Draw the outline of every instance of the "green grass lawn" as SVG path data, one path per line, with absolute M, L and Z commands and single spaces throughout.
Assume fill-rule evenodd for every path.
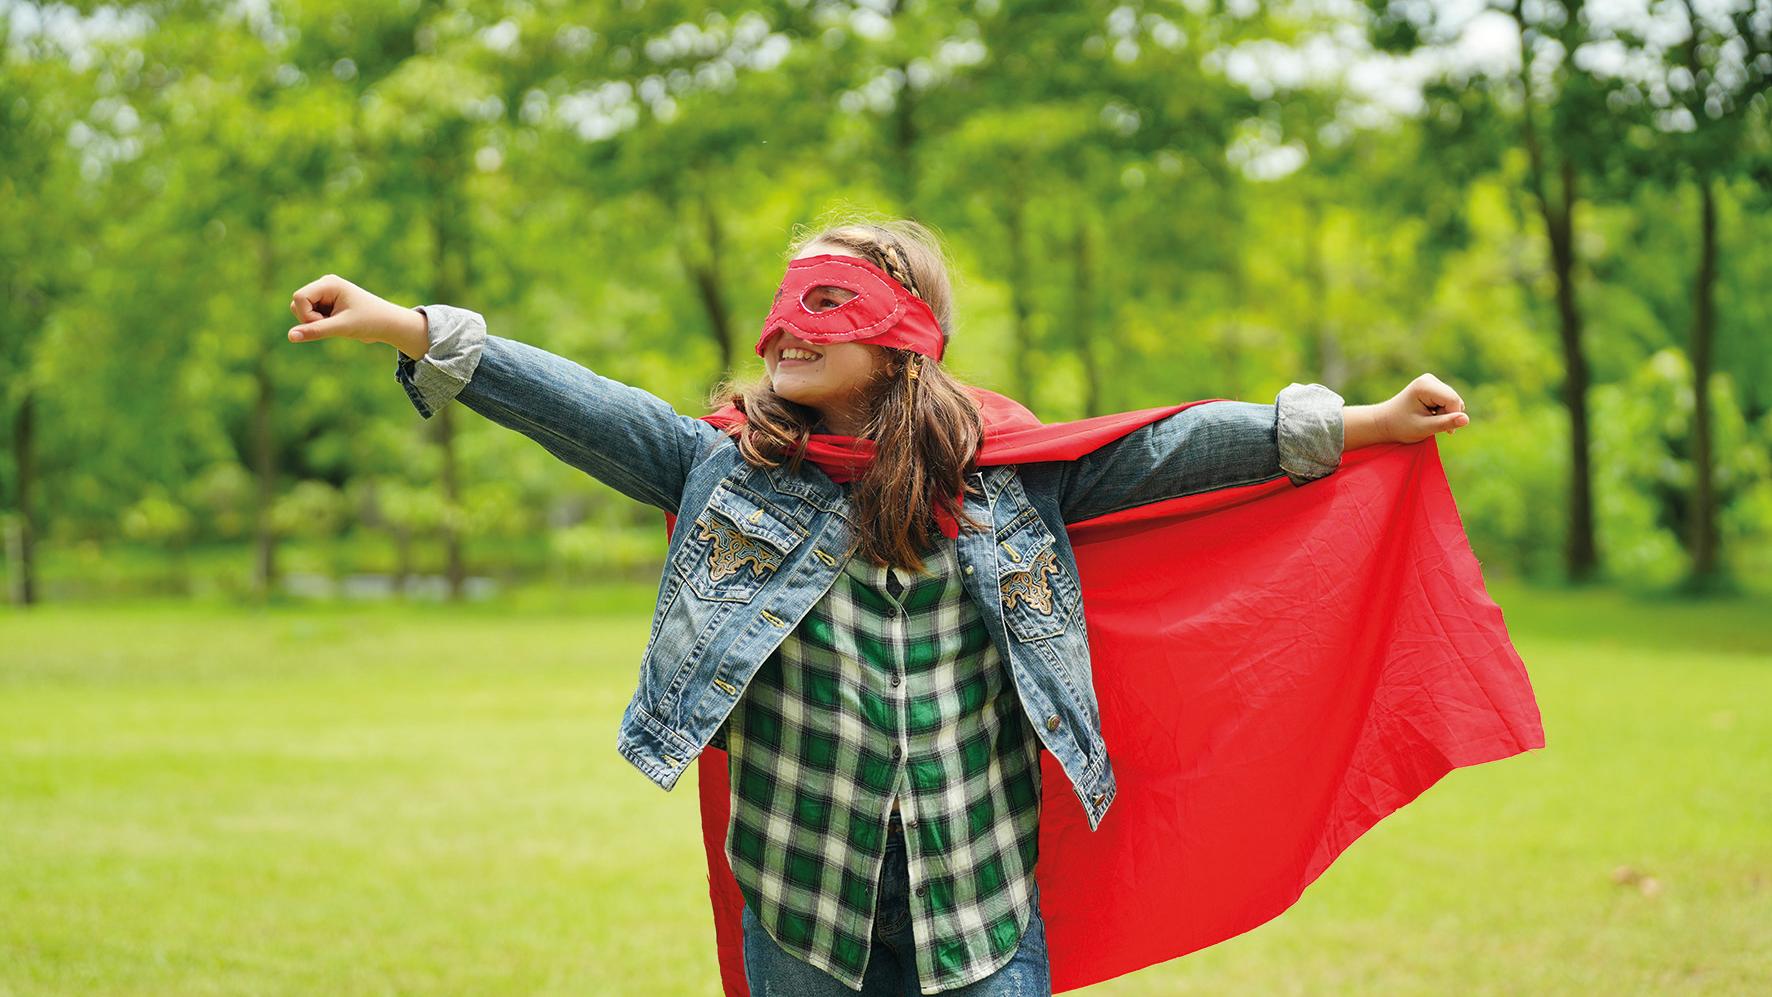
M 666 795 L 614 753 L 615 732 L 647 633 L 651 591 L 633 587 L 592 596 L 541 595 L 476 605 L 237 610 L 183 605 L 50 606 L 0 615 L 0 993 L 473 993 L 718 994 L 693 774 Z M 1454 774 L 1357 841 L 1286 914 L 1236 939 L 1089 989 L 1101 994 L 1772 992 L 1772 601 L 1688 604 L 1495 585 L 1540 696 L 1548 748 Z

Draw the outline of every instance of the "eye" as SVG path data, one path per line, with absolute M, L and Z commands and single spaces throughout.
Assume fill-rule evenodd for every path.
M 854 292 L 844 288 L 829 286 L 820 286 L 808 290 L 801 300 L 809 311 L 824 311 L 838 306 L 855 296 Z

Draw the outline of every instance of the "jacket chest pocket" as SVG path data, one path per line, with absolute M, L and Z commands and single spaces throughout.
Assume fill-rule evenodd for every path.
M 775 574 L 806 535 L 763 500 L 722 483 L 713 490 L 708 503 L 690 524 L 691 531 L 679 562 L 687 584 L 700 599 L 727 602 L 749 602 Z
M 1037 514 L 1030 510 L 998 535 L 999 583 L 1003 608 L 1009 626 L 1023 641 L 1050 638 L 1064 633 L 1068 625 L 1067 603 L 1074 589 L 1068 572 L 1060 560 L 1054 536 Z

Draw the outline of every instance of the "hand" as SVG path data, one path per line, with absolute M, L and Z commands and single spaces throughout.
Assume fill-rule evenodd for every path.
M 1449 434 L 1468 424 L 1470 420 L 1459 394 L 1432 373 L 1423 373 L 1395 396 L 1377 407 L 1375 414 L 1383 439 L 1391 442 L 1414 443 L 1443 431 Z
M 389 343 L 416 360 L 429 349 L 426 317 L 414 309 L 398 306 L 334 274 L 328 274 L 295 291 L 289 308 L 301 324 L 289 329 L 289 341 L 300 342 L 331 338 L 345 338 L 371 343 Z

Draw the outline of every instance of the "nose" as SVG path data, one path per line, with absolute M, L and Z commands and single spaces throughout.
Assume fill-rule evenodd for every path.
M 766 332 L 760 340 L 757 349 L 758 355 L 767 358 L 775 347 L 779 338 L 784 333 L 777 329 Z

